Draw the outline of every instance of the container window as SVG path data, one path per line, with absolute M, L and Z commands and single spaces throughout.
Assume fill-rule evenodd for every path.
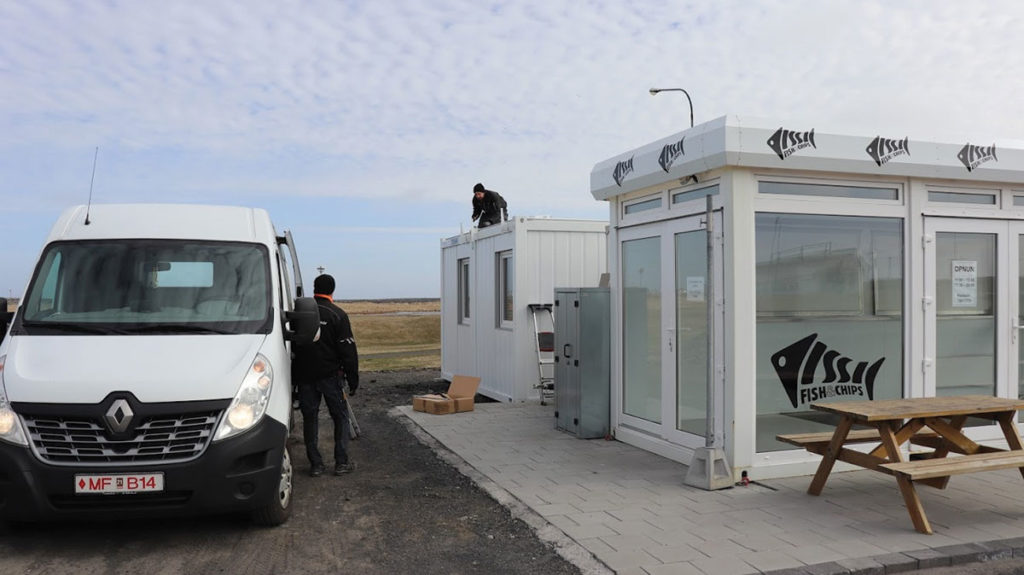
M 496 284 L 498 292 L 496 300 L 498 309 L 497 309 L 498 327 L 512 327 L 514 307 L 513 302 L 514 274 L 512 250 L 496 253 L 496 268 L 498 276 Z
M 463 258 L 458 260 L 457 268 L 458 272 L 458 323 L 463 324 L 467 323 L 470 318 L 470 271 L 469 258 Z
M 817 184 L 778 182 L 759 182 L 759 192 L 763 194 L 776 194 L 810 196 L 835 197 L 877 200 L 899 200 L 899 190 L 894 187 L 871 187 L 825 184 Z
M 624 210 L 625 214 L 631 214 L 660 208 L 662 205 L 661 197 L 652 198 L 625 205 Z
M 693 190 L 690 190 L 676 193 L 672 195 L 672 203 L 676 204 L 706 197 L 707 196 L 714 196 L 719 194 L 719 187 L 716 183 L 715 185 Z
M 985 205 L 996 205 L 996 195 L 984 193 L 968 193 L 937 191 L 928 191 L 928 200 L 932 202 Z M 1016 204 L 1016 196 L 1015 198 L 1015 206 Z
M 755 218 L 756 258 L 756 357 L 757 367 L 756 402 L 757 409 L 756 450 L 761 453 L 793 448 L 774 439 L 779 433 L 804 433 L 830 430 L 828 415 L 809 409 L 813 402 L 899 398 L 903 389 L 903 304 L 904 283 L 903 220 L 895 218 L 768 213 L 758 213 Z

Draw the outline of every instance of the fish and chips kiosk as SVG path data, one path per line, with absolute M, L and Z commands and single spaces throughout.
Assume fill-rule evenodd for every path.
M 708 447 L 723 455 L 732 481 L 812 474 L 821 458 L 775 440 L 777 434 L 832 431 L 835 421 L 810 407 L 813 402 L 975 394 L 1017 398 L 1022 390 L 1021 286 L 1024 275 L 1024 145 L 982 134 L 948 138 L 894 131 L 883 125 L 845 129 L 803 122 L 725 116 L 628 151 L 597 164 L 591 174 L 591 195 L 609 203 L 608 269 L 611 274 L 611 429 L 619 440 L 687 464 Z M 997 425 L 981 421 L 967 423 L 967 435 L 997 443 L 1002 436 Z

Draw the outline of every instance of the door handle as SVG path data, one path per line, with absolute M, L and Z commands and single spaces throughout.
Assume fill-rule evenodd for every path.
M 567 358 L 572 357 L 572 345 L 570 344 L 564 344 L 563 347 L 563 356 Z
M 1017 341 L 1019 332 L 1022 327 L 1020 321 L 1019 315 L 1014 315 L 1011 319 L 1011 343 L 1017 344 Z

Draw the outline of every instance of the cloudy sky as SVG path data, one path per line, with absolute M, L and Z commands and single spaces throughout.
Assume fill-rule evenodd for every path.
M 976 140 L 1024 137 L 1024 3 L 1015 0 L 969 3 L 954 1 L 829 1 L 534 0 L 499 2 L 448 0 L 98 1 L 4 0 L 0 13 L 0 296 L 21 296 L 50 225 L 63 208 L 88 201 L 94 154 L 99 147 L 92 201 L 236 204 L 268 208 L 279 230 L 293 230 L 307 282 L 321 265 L 338 278 L 338 299 L 439 296 L 440 239 L 470 227 L 471 188 L 477 181 L 505 195 L 514 214 L 607 220 L 607 205 L 589 195 L 589 174 L 595 163 L 688 127 L 689 109 L 681 92 L 649 95 L 650 87 L 683 87 L 691 94 L 696 123 L 731 114 L 904 133 L 961 136 Z

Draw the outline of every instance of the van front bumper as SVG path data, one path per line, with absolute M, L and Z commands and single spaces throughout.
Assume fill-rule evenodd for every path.
M 37 459 L 29 448 L 0 442 L 0 518 L 23 521 L 41 521 L 80 518 L 125 518 L 246 512 L 266 505 L 278 497 L 281 478 L 280 471 L 288 431 L 285 424 L 265 416 L 254 428 L 236 437 L 211 443 L 197 459 L 180 463 L 157 463 L 120 466 L 61 466 L 44 463 Z M 162 492 L 108 495 L 75 493 L 76 475 L 114 475 L 135 473 L 163 473 L 164 486 Z

